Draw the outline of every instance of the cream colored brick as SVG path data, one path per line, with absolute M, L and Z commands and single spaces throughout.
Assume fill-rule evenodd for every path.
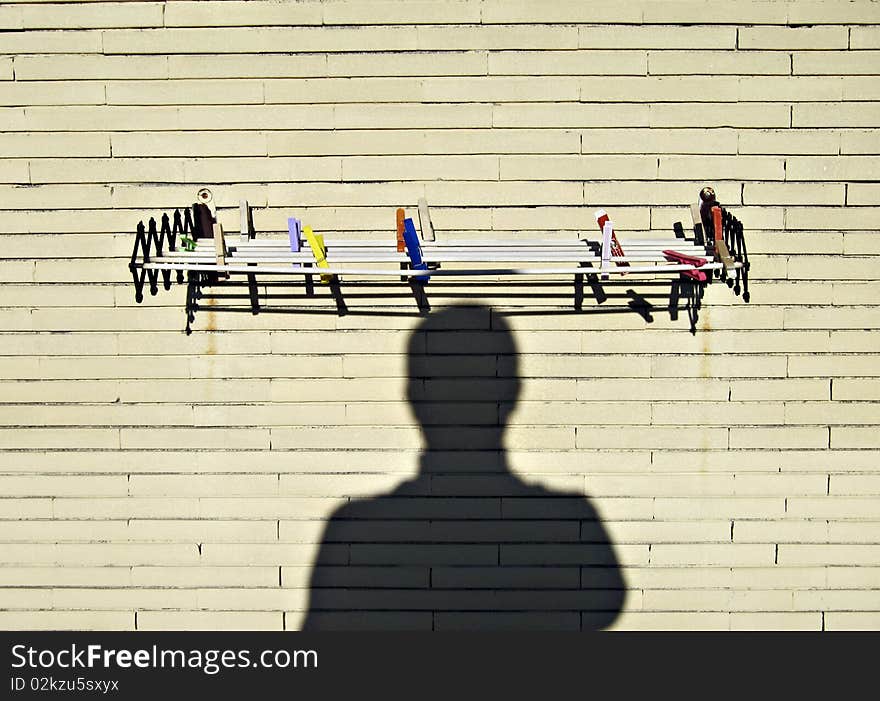
M 276 586 L 279 580 L 279 567 L 242 566 L 210 567 L 205 566 L 183 567 L 163 567 L 141 566 L 131 568 L 131 583 L 136 586 L 179 587 L 228 586 L 232 587 L 253 586 Z
M 496 104 L 493 108 L 492 124 L 496 127 L 517 127 L 522 128 L 545 127 L 599 127 L 612 123 L 636 127 L 649 127 L 649 110 L 647 105 L 627 104 L 602 104 L 568 103 L 553 105 L 537 103 Z M 640 171 L 641 175 L 637 174 L 630 176 L 636 178 L 653 177 L 645 171 Z
M 347 181 L 355 181 L 397 179 L 405 178 L 409 175 L 422 179 L 451 179 L 494 180 L 498 178 L 498 158 L 484 156 L 450 156 L 442 158 L 413 156 L 390 158 L 389 157 L 349 157 L 342 161 L 342 180 Z
M 339 404 L 284 404 L 275 403 L 260 405 L 203 405 L 194 407 L 194 425 L 208 426 L 251 425 L 268 426 L 285 426 L 294 425 L 308 416 L 309 421 L 323 425 L 346 425 L 352 421 L 347 417 L 345 405 Z
M 783 77 L 768 77 L 742 78 L 739 83 L 741 100 L 777 102 L 785 101 L 794 102 L 807 102 L 823 100 L 853 99 L 848 97 L 854 87 L 848 83 L 832 81 L 823 76 L 813 78 Z
M 788 19 L 791 24 L 873 24 L 880 21 L 880 10 L 871 3 L 838 3 L 830 4 L 816 0 L 807 0 L 809 1 L 791 3 L 788 8 Z
M 392 102 L 400 99 L 401 95 L 409 95 L 413 97 L 424 96 L 422 89 L 423 82 L 417 79 L 385 78 L 329 78 L 325 79 L 282 79 L 265 81 L 265 101 L 269 103 L 352 102 Z
M 8 544 L 0 545 L 0 561 L 12 564 L 29 564 L 84 565 L 180 564 L 195 561 L 199 554 L 195 545 L 179 545 L 128 543 L 68 543 Z
M 317 555 L 320 544 L 294 544 L 280 543 L 274 544 L 252 543 L 227 543 L 217 544 L 207 543 L 202 546 L 201 561 L 207 564 L 218 565 L 283 565 L 312 564 Z M 337 549 L 330 545 L 326 545 L 328 558 L 337 564 L 347 564 L 348 556 L 348 545 L 339 545 Z M 334 558 L 333 553 L 338 553 Z
M 845 377 L 853 375 L 868 376 L 877 376 L 880 372 L 876 362 L 876 357 L 859 355 L 847 358 L 843 363 L 840 357 L 832 355 L 825 355 L 821 356 L 793 356 L 789 358 L 788 374 L 793 377 L 804 376 Z
M 110 155 L 110 148 L 109 137 L 104 134 L 58 134 L 45 133 L 41 134 L 0 134 L 0 150 L 9 158 L 57 157 L 61 156 L 72 157 L 105 157 Z
M 4 567 L 0 573 L 0 582 L 5 586 L 126 586 L 131 583 L 130 568 L 126 567 L 63 567 Z
M 447 27 L 443 26 L 417 26 L 414 33 L 418 43 L 417 48 L 421 50 L 435 50 L 490 49 L 494 50 L 565 49 L 578 49 L 578 28 L 574 26 L 535 26 L 523 27 L 515 25 L 487 25 L 481 26 Z
M 644 77 L 584 78 L 580 80 L 581 92 L 581 100 L 587 102 L 603 99 L 610 102 L 682 102 L 685 94 L 689 100 L 722 101 L 737 101 L 739 97 L 739 83 L 737 79 L 731 78 L 682 77 L 678 76 L 656 77 Z
M 758 0 L 749 0 L 738 2 L 735 6 L 716 0 L 676 0 L 659 5 L 650 1 L 643 4 L 644 22 L 667 24 L 671 22 L 692 23 L 695 17 L 705 14 L 713 22 L 738 25 L 745 23 L 752 24 L 785 24 L 788 16 L 788 6 L 784 3 L 769 3 Z
M 30 178 L 33 183 L 98 183 L 120 181 L 136 182 L 148 180 L 160 180 L 169 178 L 183 180 L 184 166 L 183 161 L 173 161 L 165 159 L 49 159 L 37 159 L 30 162 Z
M 34 498 L 22 499 L 11 498 L 9 499 L 4 498 L 0 500 L 0 516 L 5 519 L 21 519 L 48 518 L 52 516 L 52 500 L 48 499 L 38 499 Z
M 730 521 L 623 521 L 611 522 L 605 521 L 604 526 L 608 531 L 612 542 L 661 543 L 690 542 L 726 542 L 730 540 Z M 630 570 L 625 573 L 628 585 L 637 588 L 641 586 L 654 588 L 662 585 L 664 578 L 646 569 L 635 581 Z M 689 586 L 685 581 L 675 581 L 674 586 L 685 588 Z
M 490 105 L 433 105 L 416 103 L 403 105 L 338 105 L 333 108 L 333 123 L 337 129 L 392 128 L 478 128 L 492 126 L 492 109 Z M 312 127 L 319 127 L 317 121 Z
M 129 494 L 133 496 L 152 496 L 156 495 L 185 497 L 192 496 L 272 496 L 278 493 L 278 479 L 273 475 L 163 475 L 159 476 L 147 475 L 130 475 L 129 480 Z
M 798 517 L 837 519 L 868 519 L 875 518 L 880 501 L 875 497 L 853 497 L 828 496 L 824 497 L 795 497 L 787 500 L 786 512 L 789 516 Z M 836 564 L 831 562 L 824 562 L 816 560 L 816 564 Z M 812 561 L 804 564 L 814 564 Z M 845 562 L 841 564 L 851 564 Z
M 650 104 L 650 127 L 672 127 L 713 128 L 720 127 L 777 128 L 790 126 L 790 109 L 788 105 L 776 103 L 745 103 L 718 105 L 714 104 L 701 105 L 697 108 L 693 104 Z
M 410 475 L 396 474 L 373 474 L 349 475 L 282 475 L 279 484 L 280 494 L 298 497 L 322 497 L 342 495 L 353 498 L 359 497 L 364 498 L 392 490 Z M 293 538 L 293 527 L 289 525 L 285 531 L 286 535 L 279 538 L 283 541 L 296 540 L 300 542 L 320 543 L 320 530 L 316 531 L 315 526 L 321 523 L 306 523 L 305 528 L 315 537 L 303 540 L 302 535 Z M 381 465 L 377 464 L 377 470 Z
M 713 496 L 729 494 L 733 489 L 734 475 L 720 474 L 686 474 L 614 475 L 589 475 L 586 479 L 586 490 L 592 496 L 600 497 L 613 496 L 640 496 L 675 497 L 691 495 L 696 496 Z M 721 540 L 729 541 L 729 523 L 727 523 L 727 536 Z
M 213 518 L 231 518 L 244 519 L 263 518 L 282 519 L 289 518 L 322 520 L 329 517 L 336 508 L 347 502 L 346 498 L 337 496 L 332 498 L 315 498 L 269 497 L 251 498 L 246 500 L 231 498 L 221 498 L 201 499 L 199 503 L 199 513 L 202 517 Z
M 135 380 L 123 381 L 112 387 L 113 396 L 118 396 L 122 402 L 221 402 L 266 401 L 269 395 L 270 385 L 269 380 L 251 379 L 205 378 L 207 379 L 167 380 Z
M 64 429 L 24 428 L 2 428 L 0 432 L 0 445 L 4 448 L 49 448 L 53 447 L 74 448 L 119 448 L 119 432 L 115 429 L 91 428 Z
M 716 377 L 784 377 L 786 373 L 786 359 L 782 357 L 766 357 L 754 358 L 746 356 L 695 356 L 654 356 L 652 360 L 651 377 L 701 377 L 705 378 Z
M 317 3 L 307 3 L 288 0 L 256 5 L 244 1 L 222 2 L 176 2 L 164 7 L 164 27 L 245 26 L 263 26 L 318 25 L 322 24 L 322 5 Z
M 688 612 L 624 611 L 614 622 L 608 630 L 656 630 L 660 631 L 687 630 L 728 630 L 730 625 L 729 620 L 730 614 L 722 612 Z
M 375 26 L 367 28 L 307 27 L 262 28 L 240 27 L 146 30 L 110 30 L 103 32 L 103 51 L 107 54 L 185 54 L 224 53 L 350 52 L 369 51 L 380 45 L 386 51 L 426 48 L 418 45 L 416 33 L 404 28 Z
M 11 54 L 77 54 L 101 53 L 102 47 L 101 32 L 95 31 L 27 31 L 23 32 L 7 32 L 4 36 L 4 52 Z M 56 24 L 52 29 L 58 29 Z
M 743 194 L 744 204 L 751 205 L 759 204 L 770 205 L 818 205 L 822 204 L 835 205 L 843 205 L 846 194 L 845 184 L 841 183 L 786 183 L 758 182 L 760 183 L 745 183 Z M 788 210 L 787 214 L 791 216 L 798 216 L 798 210 Z M 835 213 L 835 222 L 841 213 L 839 209 Z M 750 236 L 746 241 L 750 244 L 752 240 Z M 835 223 L 835 228 L 839 226 Z
M 828 588 L 842 589 L 871 589 L 875 587 L 876 577 L 880 568 L 872 567 L 831 567 L 827 569 L 827 584 Z M 859 526 L 859 522 L 852 524 L 844 524 Z
M 327 54 L 252 54 L 224 55 L 210 54 L 202 56 L 198 55 L 170 55 L 166 57 L 169 77 L 173 79 L 218 78 L 231 78 L 324 77 L 328 71 L 328 58 Z
M 103 84 L 96 82 L 40 81 L 30 82 L 0 83 L 0 104 L 14 106 L 49 105 L 101 105 L 105 103 L 105 89 Z
M 871 257 L 858 257 L 854 256 L 846 258 L 840 257 L 816 256 L 795 256 L 788 259 L 788 278 L 794 280 L 826 280 L 830 281 L 847 280 L 876 280 L 875 264 Z M 836 314 L 833 319 L 826 319 L 824 323 L 835 329 L 840 320 Z
M 842 378 L 834 380 L 832 396 L 833 400 L 880 400 L 880 379 L 865 378 L 853 379 Z
M 877 143 L 875 130 L 846 130 L 841 132 L 841 139 L 840 154 L 875 155 L 880 151 Z M 870 192 L 871 184 L 852 184 L 849 188 L 848 204 L 875 204 L 877 200 L 871 200 L 860 202 L 856 193 L 864 189 Z
M 19 29 L 23 28 L 22 12 L 22 8 L 10 4 L 0 8 L 0 28 L 5 30 L 12 29 Z
M 747 241 L 749 249 L 753 251 L 771 251 L 776 254 L 839 254 L 843 253 L 844 235 L 839 232 L 818 232 L 810 231 L 810 235 L 805 236 L 801 232 L 793 233 L 772 231 L 770 232 L 750 232 Z M 791 300 L 796 304 L 805 305 L 805 299 Z M 774 301 L 781 304 L 787 303 L 775 296 Z
M 182 162 L 186 180 L 201 182 L 237 182 L 251 179 L 255 182 L 265 180 L 307 181 L 315 178 L 323 180 L 337 180 L 341 178 L 343 166 L 338 158 L 275 158 L 269 159 L 233 158 L 187 160 Z
M 31 182 L 29 170 L 29 161 L 21 160 L 6 159 L 0 166 L 0 183 L 19 184 L 26 184 Z
M 748 129 L 739 132 L 739 153 L 746 154 L 777 154 L 781 155 L 822 154 L 837 155 L 840 148 L 841 137 L 838 133 L 819 130 L 758 130 Z M 822 201 L 809 200 L 803 204 L 815 204 Z M 787 203 L 784 199 L 779 202 L 772 203 Z
M 877 495 L 880 491 L 880 475 L 833 475 L 829 483 L 829 493 L 834 494 L 857 496 Z
M 747 427 L 741 427 L 735 426 L 730 429 L 730 448 L 756 448 L 781 449 L 792 448 L 820 448 L 829 447 L 828 430 L 824 427 Z
M 223 521 L 191 520 L 185 521 L 144 519 L 146 520 L 130 520 L 126 534 L 130 540 L 145 541 L 163 541 L 190 542 L 196 538 L 198 542 L 213 541 L 229 542 L 234 541 L 256 542 L 263 541 L 275 541 L 277 537 L 277 523 L 273 521 Z
M 727 400 L 729 383 L 713 379 L 704 380 L 652 378 L 650 381 L 631 379 L 608 380 L 604 379 L 577 379 L 577 399 L 581 401 L 604 398 L 610 395 L 624 397 L 628 400 L 678 400 L 682 397 L 687 397 L 690 401 L 702 399 L 708 401 Z
M 8 496 L 113 496 L 125 495 L 127 491 L 127 481 L 125 476 L 0 476 L 0 489 Z
M 733 49 L 736 44 L 736 29 L 732 27 L 716 26 L 667 27 L 647 26 L 624 26 L 620 27 L 580 26 L 579 31 L 579 47 L 597 49 L 613 46 L 623 49 L 676 49 L 686 45 L 694 50 L 705 49 Z
M 11 209 L 36 209 L 49 198 L 58 209 L 88 209 L 98 207 L 110 207 L 110 188 L 105 186 L 89 185 L 66 185 L 16 186 L 0 185 L 0 194 L 5 206 Z M 11 140 L 26 142 L 28 139 L 45 138 L 50 142 L 59 137 L 69 143 L 82 138 L 85 143 L 89 143 L 90 137 L 85 135 L 73 135 L 49 134 L 43 135 L 29 134 L 15 134 Z
M 522 208 L 506 207 L 492 210 L 492 228 L 496 231 L 522 231 L 535 230 L 540 232 L 569 230 L 581 233 L 584 229 L 590 217 L 584 210 L 570 206 L 564 207 Z M 643 230 L 649 228 L 649 221 L 645 211 L 632 208 L 614 208 L 614 222 L 619 231 Z M 521 164 L 510 165 L 510 176 L 527 178 L 524 172 L 519 176 Z M 539 159 L 535 175 L 539 175 L 543 168 Z M 502 161 L 502 168 L 506 167 Z
M 126 532 L 126 523 L 122 521 L 91 521 L 34 520 L 11 522 L 4 524 L 4 542 L 29 542 L 43 540 L 50 540 L 54 542 L 99 541 L 124 540 Z
M 880 95 L 880 79 L 873 77 L 849 77 L 843 79 L 843 100 L 877 100 Z
M 454 76 L 487 75 L 487 52 L 481 51 L 429 52 L 431 51 L 403 52 L 390 53 L 326 54 L 326 68 L 314 74 L 320 76 L 336 76 L 348 78 L 366 76 Z M 286 73 L 268 73 L 267 77 L 290 74 Z
M 688 411 L 684 412 L 674 403 L 652 405 L 652 424 L 657 425 L 715 425 L 726 426 L 744 423 L 752 425 L 771 424 L 780 424 L 783 419 L 783 404 L 778 402 L 715 403 L 688 402 Z
M 137 608 L 176 609 L 196 606 L 197 596 L 195 592 L 183 590 L 153 589 L 140 588 L 132 589 L 65 589 L 54 590 L 52 594 L 54 603 L 57 608 L 72 609 L 89 609 L 99 607 L 111 610 L 115 609 L 130 610 Z
M 787 50 L 822 49 L 847 49 L 849 40 L 848 28 L 840 26 L 786 27 L 768 27 L 743 27 L 738 30 L 738 48 L 743 49 Z
M 843 230 L 864 230 L 868 220 L 876 216 L 880 208 L 826 208 L 814 207 L 812 208 L 794 208 L 786 210 L 786 227 L 792 230 L 813 230 L 819 227 L 822 222 L 827 222 L 836 229 Z
M 266 135 L 269 155 L 384 155 L 393 154 L 410 155 L 437 154 L 554 153 L 570 153 L 579 151 L 581 141 L 575 131 L 528 129 L 499 132 L 488 130 L 364 130 L 294 132 L 272 132 Z M 432 182 L 429 202 L 442 204 L 435 194 L 438 190 Z M 489 194 L 486 190 L 472 195 L 485 197 Z M 558 203 L 570 203 L 574 197 L 569 196 Z M 457 183 L 448 183 L 451 189 Z M 397 198 L 393 204 L 403 201 Z M 411 185 L 407 190 L 412 193 Z M 516 198 L 518 204 L 522 199 Z
M 829 541 L 828 525 L 825 521 L 813 520 L 798 520 L 756 521 L 742 520 L 734 523 L 733 530 L 733 542 L 750 543 L 824 543 Z
M 615 179 L 642 179 L 656 177 L 657 160 L 653 158 L 633 156 L 601 156 L 589 157 L 557 156 L 510 156 L 500 158 L 500 178 L 506 180 L 542 180 L 546 179 L 563 180 L 579 180 L 588 178 Z
M 0 118 L 2 121 L 4 131 L 27 131 L 28 129 L 25 114 L 25 110 L 22 108 L 0 107 Z
M 876 630 L 880 624 L 880 613 L 874 612 L 852 612 L 846 611 L 836 612 L 830 611 L 824 615 L 825 625 L 825 629 L 830 631 L 841 630 Z
M 850 28 L 850 46 L 847 48 L 856 49 L 876 49 L 880 48 L 880 28 L 873 26 L 860 26 Z
M 24 355 L 111 355 L 117 352 L 116 336 L 111 334 L 72 334 L 63 336 L 51 334 L 2 334 L 0 338 L 0 354 L 8 356 Z M 57 290 L 58 297 L 74 294 L 79 291 L 76 287 Z M 63 306 L 60 299 L 50 299 L 48 305 Z M 32 304 L 42 302 L 43 299 L 30 297 Z M 15 293 L 14 289 L 10 292 Z
M 119 27 L 127 28 L 140 27 L 161 27 L 163 23 L 163 7 L 159 2 L 112 3 L 107 1 L 67 7 L 60 11 L 52 5 L 24 5 L 21 9 L 22 26 L 27 29 L 89 29 Z
M 833 521 L 828 525 L 829 540 L 833 542 L 856 543 L 867 543 L 876 542 L 880 531 L 880 523 L 875 522 L 855 521 L 850 522 L 842 521 L 841 522 Z
M 270 589 L 245 590 L 241 589 L 235 590 L 214 588 L 198 590 L 198 600 L 201 607 L 212 609 L 232 609 L 262 611 L 284 609 L 308 610 L 309 595 L 308 586 L 301 589 L 282 589 L 275 587 Z
M 846 51 L 830 51 L 826 52 L 818 51 L 816 52 L 797 52 L 792 54 L 792 62 L 793 74 L 798 75 L 831 75 L 829 76 L 876 74 L 876 62 L 879 52 L 863 51 L 856 52 Z
M 283 612 L 237 611 L 166 611 L 140 610 L 138 614 L 138 630 L 172 630 L 205 631 L 228 630 L 252 631 L 283 630 Z
M 781 544 L 779 548 L 778 561 L 780 565 L 846 565 L 850 566 L 865 565 L 875 565 L 880 563 L 880 547 L 875 544 L 851 544 L 847 545 L 839 544 Z
M 17 80 L 84 80 L 107 79 L 160 79 L 169 77 L 168 70 L 168 60 L 165 56 L 145 57 L 131 57 L 78 54 L 61 56 L 41 55 L 16 57 L 15 71 Z
M 666 565 L 691 565 L 756 566 L 772 564 L 774 559 L 774 549 L 773 545 L 753 544 L 702 544 L 698 545 L 682 544 L 658 544 L 652 547 L 651 554 L 651 564 Z
M 835 127 L 845 127 L 854 128 L 874 126 L 877 122 L 880 111 L 877 104 L 872 102 L 850 102 L 848 103 L 826 103 L 796 104 L 792 106 L 792 127 L 828 128 Z M 841 158 L 839 162 L 844 163 L 848 160 Z M 846 179 L 861 179 L 855 177 Z
M 737 152 L 737 133 L 730 129 L 625 129 L 594 128 L 582 131 L 581 152 L 587 154 L 605 153 L 612 154 L 628 153 L 721 154 L 733 154 Z M 689 198 L 700 189 L 701 185 L 688 187 L 684 184 L 653 183 L 649 182 L 639 185 L 654 188 L 663 193 L 676 192 L 672 188 L 687 188 Z M 604 201 L 634 204 L 636 200 L 613 185 L 609 185 L 606 190 L 612 194 L 597 198 Z M 651 201 L 652 204 L 664 204 L 679 200 L 680 196 L 665 195 L 671 199 Z M 592 182 L 587 187 L 597 187 Z M 636 197 L 642 191 L 635 190 Z
M 850 426 L 836 427 L 831 427 L 831 447 L 838 448 L 877 448 L 880 443 L 878 439 L 876 429 L 871 426 Z
M 705 449 L 711 446 L 727 446 L 727 429 L 717 428 L 708 428 L 697 433 L 693 429 L 674 427 L 645 427 L 636 432 L 628 432 L 624 434 L 599 428 L 591 428 L 577 431 L 576 444 L 577 448 L 663 448 L 686 447 L 697 449 Z
M 55 518 L 86 519 L 117 518 L 193 518 L 199 516 L 199 503 L 196 499 L 140 498 L 71 498 L 56 498 L 53 504 L 53 514 Z
M 595 2 L 586 7 L 581 3 L 565 0 L 549 4 L 524 0 L 513 2 L 505 0 L 488 0 L 482 4 L 482 22 L 487 24 L 530 23 L 614 23 L 618 22 L 635 23 L 641 21 L 643 9 L 641 3 L 632 3 L 625 5 L 609 2 Z
M 810 402 L 802 403 L 786 402 L 785 407 L 785 422 L 792 424 L 820 424 L 824 425 L 847 424 L 867 424 L 875 422 L 880 414 L 880 407 L 873 403 L 849 402 Z
M 95 610 L 91 611 L 6 611 L 0 612 L 0 626 L 9 630 L 93 630 L 98 631 L 121 630 L 135 630 L 134 613 L 126 611 L 108 611 Z
M 647 54 L 643 51 L 580 50 L 578 51 L 547 51 L 531 52 L 525 51 L 493 52 L 488 55 L 488 74 L 493 75 L 626 75 L 643 76 L 647 74 Z
M 115 402 L 119 396 L 118 385 L 115 381 L 41 381 L 6 381 L 0 382 L 0 388 L 3 392 L 4 402 L 13 403 L 42 402 L 57 402 L 69 400 L 71 396 L 80 396 L 89 401 L 106 401 Z
M 858 330 L 853 330 L 849 331 L 831 331 L 831 350 L 837 352 L 843 353 L 856 352 L 863 352 L 870 353 L 876 351 L 876 344 L 872 344 L 872 340 L 871 335 Z
M 830 384 L 828 380 L 820 379 L 788 379 L 732 380 L 730 384 L 730 401 L 747 401 L 824 400 L 830 398 Z
M 822 630 L 822 614 L 815 612 L 808 613 L 790 612 L 735 612 L 730 614 L 730 630 L 750 630 L 799 631 L 808 630 L 817 631 Z
M 751 51 L 747 52 L 703 51 L 696 52 L 672 50 L 668 51 L 652 51 L 648 53 L 648 72 L 653 75 L 787 75 L 791 73 L 789 56 L 781 52 L 763 52 Z
M 156 430 L 152 429 L 122 428 L 120 432 L 121 448 L 178 447 L 201 448 L 221 447 L 233 449 L 262 448 L 269 448 L 269 431 L 265 429 L 245 429 L 227 430 L 197 427 L 193 428 Z
M 264 102 L 264 90 L 262 81 L 243 80 L 239 79 L 233 81 L 201 80 L 147 81 L 113 81 L 106 85 L 106 103 L 120 105 L 152 105 L 185 104 L 208 105 L 215 104 L 224 105 L 259 104 Z
M 755 178 L 763 180 L 783 180 L 785 176 L 784 160 L 775 158 L 739 156 L 735 157 L 714 157 L 710 156 L 690 157 L 662 156 L 660 160 L 658 177 L 662 179 L 679 179 L 683 177 L 689 177 L 708 180 L 721 179 L 734 179 Z
M 847 205 L 880 205 L 880 184 L 872 183 L 852 183 L 847 186 Z

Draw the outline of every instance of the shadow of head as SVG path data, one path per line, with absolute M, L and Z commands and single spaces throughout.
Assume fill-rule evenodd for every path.
M 414 330 L 408 346 L 408 398 L 426 439 L 418 475 L 383 494 L 347 501 L 329 519 L 310 581 L 309 606 L 302 627 L 307 630 L 592 630 L 610 626 L 622 609 L 625 589 L 615 551 L 596 510 L 580 490 L 561 492 L 521 478 L 509 469 L 501 439 L 520 392 L 516 343 L 504 317 L 485 306 L 461 306 L 433 313 Z M 584 468 L 574 459 L 568 469 L 550 454 L 542 465 L 539 451 L 533 451 L 532 468 L 537 482 L 559 474 L 576 477 Z
M 426 450 L 500 450 L 503 432 L 519 397 L 521 385 L 519 374 L 517 345 L 507 319 L 484 306 L 456 306 L 431 314 L 412 333 L 407 350 L 407 398 L 424 435 Z

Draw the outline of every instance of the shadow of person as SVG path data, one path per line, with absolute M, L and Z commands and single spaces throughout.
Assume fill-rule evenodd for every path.
M 615 553 L 596 511 L 582 494 L 556 492 L 523 481 L 509 471 L 501 438 L 520 391 L 517 350 L 507 320 L 486 306 L 457 307 L 429 315 L 412 334 L 408 349 L 408 398 L 425 437 L 418 476 L 384 495 L 348 503 L 335 512 L 326 527 L 311 577 L 309 609 L 302 630 L 514 630 L 592 630 L 607 627 L 618 616 L 624 600 L 624 585 Z

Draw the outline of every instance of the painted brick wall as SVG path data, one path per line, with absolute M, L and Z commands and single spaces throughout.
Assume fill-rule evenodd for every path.
M 4 3 L 0 15 L 0 628 L 300 628 L 307 620 L 332 626 L 838 629 L 880 626 L 880 364 L 880 236 L 880 2 L 526 2 L 487 0 L 432 2 L 262 2 Z M 307 299 L 296 286 L 260 285 L 265 314 L 248 314 L 246 289 L 206 297 L 187 338 L 179 287 L 135 305 L 126 267 L 137 220 L 192 202 L 197 187 L 211 186 L 227 229 L 237 229 L 239 197 L 252 201 L 258 232 L 279 232 L 295 214 L 321 232 L 393 238 L 395 208 L 428 196 L 440 237 L 527 237 L 549 229 L 564 239 L 595 228 L 593 209 L 608 208 L 624 236 L 668 232 L 707 182 L 746 226 L 752 262 L 752 304 L 745 305 L 720 284 L 709 287 L 695 336 L 666 310 L 668 287 L 623 279 L 575 314 L 570 281 L 507 285 L 431 282 L 432 316 L 423 319 L 404 285 L 345 286 L 348 314 L 340 317 L 326 289 Z

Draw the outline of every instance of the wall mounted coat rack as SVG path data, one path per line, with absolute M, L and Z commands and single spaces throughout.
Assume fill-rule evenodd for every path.
M 693 226 L 690 236 L 676 223 L 674 238 L 620 239 L 606 211 L 596 211 L 599 239 L 584 235 L 569 243 L 550 240 L 438 241 L 426 199 L 418 200 L 419 231 L 403 209 L 397 209 L 397 238 L 386 241 L 327 239 L 297 218 L 289 218 L 287 239 L 257 238 L 248 201 L 240 201 L 240 236 L 227 236 L 218 220 L 211 190 L 199 189 L 194 205 L 138 225 L 129 266 L 138 303 L 143 301 L 145 285 L 156 296 L 161 275 L 163 287 L 170 290 L 173 271 L 179 284 L 187 283 L 186 330 L 188 334 L 204 287 L 226 284 L 232 276 L 246 276 L 252 314 L 261 311 L 256 276 L 292 276 L 303 282 L 307 294 L 314 295 L 315 278 L 329 287 L 341 314 L 344 310 L 341 280 L 395 278 L 410 285 L 420 309 L 429 309 L 425 286 L 434 278 L 493 278 L 499 285 L 512 276 L 563 278 L 573 277 L 576 288 L 586 279 L 601 303 L 601 283 L 614 275 L 671 277 L 670 310 L 683 293 L 689 294 L 692 331 L 706 285 L 720 279 L 748 303 L 748 257 L 742 223 L 717 202 L 713 188 L 707 186 L 699 192 L 699 202 L 691 206 Z

